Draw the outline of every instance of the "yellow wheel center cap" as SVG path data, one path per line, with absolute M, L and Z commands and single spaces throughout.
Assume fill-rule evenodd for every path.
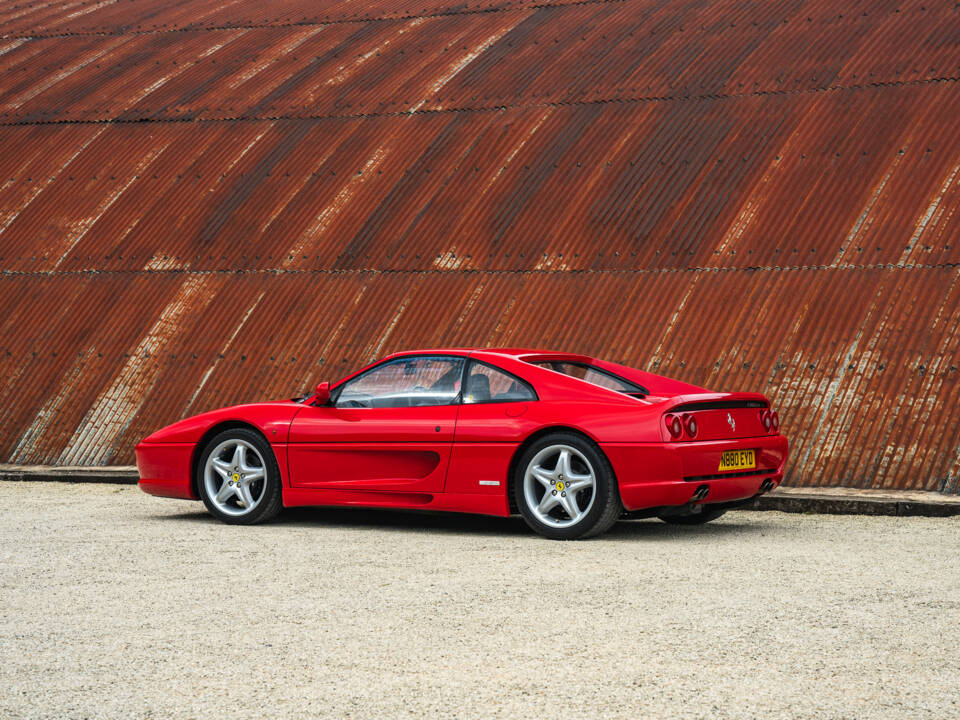
M 232 478 L 234 482 L 238 482 L 240 478 L 240 476 L 238 473 L 234 473 L 232 476 Z
M 565 487 L 563 482 L 561 481 L 562 482 L 558 482 L 556 486 L 558 490 L 561 490 L 561 492 L 564 488 Z

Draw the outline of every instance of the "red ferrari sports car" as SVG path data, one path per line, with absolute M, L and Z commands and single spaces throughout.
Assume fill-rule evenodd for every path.
M 720 393 L 592 357 L 567 353 L 512 349 L 442 349 L 395 353 L 303 398 L 220 409 L 177 422 L 147 437 L 135 448 L 141 488 L 150 494 L 203 501 L 210 513 L 227 523 L 249 524 L 272 519 L 283 507 L 335 505 L 430 509 L 506 516 L 518 512 L 538 534 L 557 539 L 585 538 L 606 531 L 620 516 L 657 517 L 675 524 L 701 524 L 781 483 L 789 443 L 779 432 L 779 417 L 762 394 Z

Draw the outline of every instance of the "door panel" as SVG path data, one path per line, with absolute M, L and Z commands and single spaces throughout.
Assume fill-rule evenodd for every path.
M 437 406 L 402 408 L 356 408 L 308 407 L 296 416 L 290 430 L 289 460 L 292 487 L 330 488 L 408 492 L 442 492 L 452 445 L 458 405 Z
M 488 364 L 471 360 L 467 368 L 465 389 L 457 421 L 455 439 L 445 489 L 449 493 L 506 495 L 510 462 L 521 440 L 536 428 L 536 423 L 527 412 L 530 407 L 536 407 L 537 394 L 525 381 L 501 369 Z
M 527 410 L 533 403 L 492 403 L 488 404 L 465 404 L 461 406 L 457 422 L 456 433 L 445 490 L 454 493 L 506 494 L 509 466 L 520 441 L 538 427 L 537 420 Z

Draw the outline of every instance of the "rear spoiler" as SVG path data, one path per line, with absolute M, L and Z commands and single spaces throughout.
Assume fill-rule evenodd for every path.
M 711 393 L 682 395 L 671 398 L 666 405 L 663 412 L 672 412 L 677 413 L 721 409 L 752 408 L 769 408 L 769 402 L 764 395 L 757 393 L 744 393 Z

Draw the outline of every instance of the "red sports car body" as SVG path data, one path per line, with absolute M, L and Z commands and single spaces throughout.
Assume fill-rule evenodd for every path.
M 204 501 L 213 514 L 228 522 L 247 523 L 269 518 L 283 506 L 340 505 L 441 510 L 506 516 L 519 511 L 535 530 L 550 537 L 573 538 L 602 532 L 625 513 L 658 517 L 683 524 L 705 522 L 732 505 L 777 487 L 781 481 L 789 445 L 765 396 L 754 393 L 719 393 L 596 358 L 566 353 L 508 349 L 441 349 L 396 353 L 304 398 L 218 409 L 177 422 L 150 435 L 135 448 L 141 489 L 155 495 Z

